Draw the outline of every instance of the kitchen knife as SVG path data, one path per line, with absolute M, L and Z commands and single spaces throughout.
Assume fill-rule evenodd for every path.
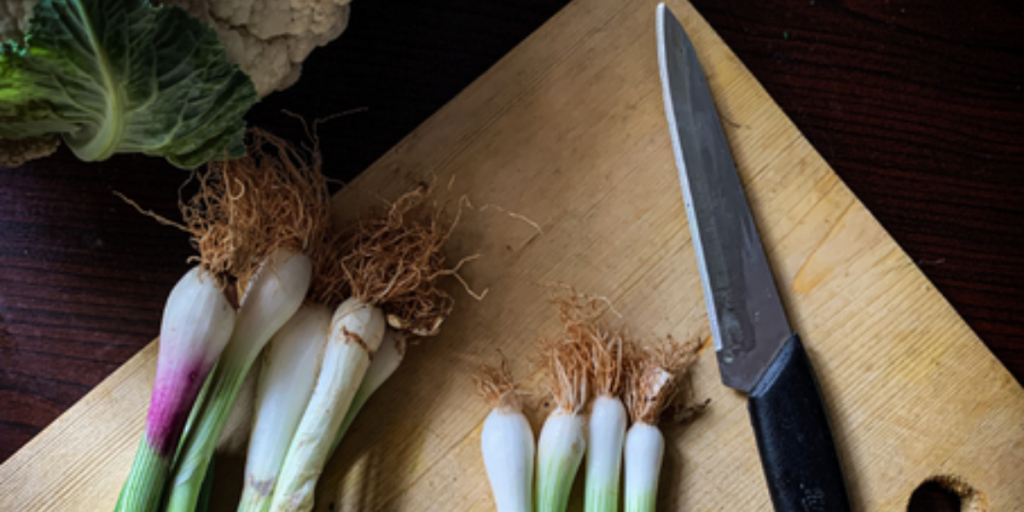
M 748 394 L 748 408 L 772 502 L 777 512 L 840 512 L 850 510 L 847 491 L 814 371 L 799 337 L 791 330 L 748 205 L 704 75 L 693 46 L 679 22 L 663 3 L 657 7 L 658 54 L 666 113 L 697 259 L 721 376 L 726 385 Z

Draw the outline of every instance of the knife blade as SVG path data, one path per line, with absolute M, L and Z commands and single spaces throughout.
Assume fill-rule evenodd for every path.
M 704 294 L 706 306 L 723 383 L 748 395 L 748 409 L 773 506 L 777 512 L 849 511 L 849 499 L 816 376 L 800 339 L 791 329 L 777 289 L 704 74 L 694 48 L 682 25 L 663 3 L 657 7 L 658 55 L 665 109 Z

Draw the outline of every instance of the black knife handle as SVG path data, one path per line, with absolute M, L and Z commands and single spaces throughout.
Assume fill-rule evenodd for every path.
M 815 374 L 799 337 L 794 334 L 783 347 L 749 396 L 748 408 L 775 512 L 842 512 L 850 510 L 848 495 Z

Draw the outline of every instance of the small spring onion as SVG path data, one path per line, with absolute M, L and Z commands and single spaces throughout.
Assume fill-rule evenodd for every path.
M 597 328 L 596 318 L 584 324 L 591 333 L 587 337 L 590 356 L 590 370 L 594 391 L 597 396 L 592 402 L 590 417 L 588 422 L 584 506 L 585 512 L 616 512 L 618 508 L 623 446 L 627 424 L 626 410 L 619 396 L 624 386 L 623 371 L 622 337 L 616 333 L 611 333 Z
M 195 267 L 184 275 L 171 292 L 166 303 L 161 326 L 157 370 L 145 431 L 130 474 L 123 488 L 116 507 L 117 511 L 154 512 L 158 510 L 165 481 L 169 475 L 174 455 L 189 413 L 206 378 L 228 340 L 234 327 L 235 312 L 219 288 L 215 278 L 199 267 Z
M 523 413 L 518 389 L 513 382 L 506 361 L 502 360 L 501 368 L 483 367 L 475 380 L 480 393 L 492 406 L 492 410 L 485 420 L 481 435 L 481 448 L 486 470 L 498 512 L 531 512 L 533 508 L 533 490 L 535 443 L 532 428 Z
M 571 410 L 558 409 L 547 418 L 541 431 L 537 452 L 538 467 L 537 472 L 537 485 L 536 508 L 537 512 L 561 512 L 566 510 L 572 485 L 585 452 L 586 445 L 583 416 Z
M 586 461 L 585 512 L 614 512 L 618 510 L 621 469 L 624 439 L 626 434 L 627 418 L 625 408 L 617 396 L 602 394 L 593 401 L 588 426 L 588 435 Z
M 626 499 L 625 508 L 626 512 L 643 512 L 656 510 L 657 493 L 659 476 L 664 452 L 664 439 L 662 433 L 656 426 L 644 423 L 637 423 L 630 428 L 627 435 L 625 452 L 626 470 Z
M 243 492 L 238 511 L 260 511 L 269 508 L 271 494 L 292 437 L 316 383 L 318 366 L 330 329 L 331 313 L 326 307 L 304 304 L 272 338 L 265 349 L 257 387 L 252 430 L 247 453 Z
M 542 428 L 538 442 L 537 459 L 536 512 L 562 512 L 566 509 L 572 485 L 586 450 L 585 419 L 580 413 L 587 400 L 588 392 L 587 358 L 585 349 L 578 340 L 570 339 L 560 342 L 548 342 L 543 345 L 545 364 L 556 409 L 547 418 Z
M 664 451 L 664 437 L 656 424 L 665 410 L 670 407 L 682 409 L 680 390 L 689 368 L 696 360 L 697 343 L 677 344 L 670 339 L 658 347 L 630 355 L 626 396 L 626 402 L 633 424 L 627 433 L 625 447 L 625 512 L 653 512 L 656 508 L 658 483 Z M 687 406 L 692 411 L 701 407 Z

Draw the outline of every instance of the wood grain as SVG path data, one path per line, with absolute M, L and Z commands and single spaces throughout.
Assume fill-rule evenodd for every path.
M 66 150 L 45 161 L 31 163 L 17 169 L 0 169 L 0 458 L 6 459 L 155 337 L 165 297 L 187 266 L 184 261 L 191 252 L 184 236 L 170 228 L 159 228 L 151 219 L 137 214 L 112 193 L 119 190 L 167 217 L 175 216 L 176 191 L 187 174 L 158 166 L 163 172 L 150 172 L 151 158 L 119 158 L 91 166 L 81 164 Z
M 1024 237 L 1024 178 L 1019 171 L 1024 140 L 1024 52 L 1021 48 L 1024 17 L 1012 1 L 984 0 L 973 2 L 852 2 L 792 0 L 749 2 L 696 0 L 697 7 L 810 141 L 1018 380 L 1024 375 L 1024 255 L 1018 250 Z M 6 459 L 154 337 L 167 292 L 184 270 L 189 251 L 179 233 L 153 225 L 111 195 L 116 189 L 163 215 L 173 216 L 182 173 L 153 159 L 118 157 L 102 164 L 82 164 L 65 152 L 21 169 L 0 169 L 0 460 Z M 280 111 L 286 108 L 310 119 L 357 108 L 362 110 L 322 126 L 328 173 L 335 179 L 351 180 L 565 4 L 566 0 L 529 0 L 515 3 L 439 0 L 428 3 L 400 0 L 389 2 L 355 2 L 353 24 L 339 40 L 313 54 L 297 87 L 270 96 L 250 114 L 250 120 L 297 141 L 305 137 L 297 123 Z M 121 283 L 112 294 L 109 282 Z
M 401 372 L 374 397 L 322 477 L 317 510 L 484 510 L 492 507 L 478 452 L 479 427 L 487 408 L 469 396 L 469 375 L 480 362 L 493 361 L 498 346 L 514 361 L 512 370 L 534 385 L 539 380 L 528 361 L 537 337 L 556 329 L 557 317 L 545 300 L 554 283 L 568 283 L 608 299 L 639 336 L 707 337 L 707 322 L 664 120 L 653 48 L 653 1 L 580 0 L 571 4 L 336 196 L 337 215 L 350 216 L 423 182 L 436 182 L 454 205 L 461 196 L 526 216 L 539 227 L 492 209 L 467 210 L 449 247 L 451 255 L 482 254 L 463 274 L 474 287 L 490 289 L 487 299 L 476 303 L 464 295 L 440 336 L 415 348 Z M 904 510 L 915 486 L 934 474 L 956 473 L 986 492 L 995 511 L 1024 508 L 1024 444 L 1024 391 L 794 126 L 740 62 L 686 2 L 670 3 L 690 33 L 706 69 L 739 169 L 796 329 L 803 334 L 819 374 L 857 510 Z M 127 364 L 0 468 L 0 509 L 99 510 L 111 508 L 141 429 L 154 360 L 152 346 Z M 714 401 L 708 413 L 686 429 L 670 429 L 662 503 L 669 510 L 770 509 L 742 397 L 720 386 L 712 351 L 703 352 L 695 375 L 696 392 Z M 225 439 L 220 453 L 228 468 L 237 463 L 245 435 L 237 429 Z M 219 499 L 231 501 L 230 477 L 219 489 Z M 235 421 L 244 425 L 244 407 Z

